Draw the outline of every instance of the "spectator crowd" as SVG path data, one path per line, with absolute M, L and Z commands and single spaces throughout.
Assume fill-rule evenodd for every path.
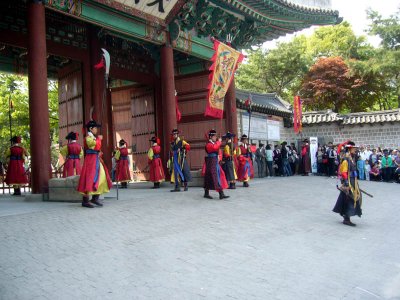
M 308 144 L 308 140 L 304 140 L 300 150 L 297 149 L 293 142 L 289 145 L 285 142 L 273 146 L 269 144 L 265 145 L 261 143 L 254 154 L 254 159 L 257 165 L 258 177 L 285 176 L 290 176 L 300 174 L 305 176 L 311 172 L 311 158 L 314 154 L 317 167 L 317 171 L 316 175 L 336 178 L 337 174 L 337 170 L 343 153 L 338 153 L 338 145 L 330 143 L 323 145 L 318 145 L 317 153 L 310 153 L 310 148 Z M 400 149 L 383 149 L 379 147 L 362 146 L 357 149 L 357 171 L 359 180 L 394 182 L 400 183 Z

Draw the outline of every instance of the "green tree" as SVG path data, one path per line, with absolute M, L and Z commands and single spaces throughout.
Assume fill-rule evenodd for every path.
M 29 121 L 29 104 L 28 81 L 27 77 L 2 73 L 0 73 L 0 160 L 4 162 L 6 149 L 10 147 L 10 129 L 9 112 L 11 112 L 11 127 L 12 135 L 19 135 L 22 137 L 24 146 L 29 150 L 30 146 Z M 49 81 L 49 99 L 50 131 L 52 139 L 52 145 L 58 143 L 58 93 L 57 82 L 53 81 Z M 55 152 L 52 150 L 52 158 L 55 158 Z
M 399 10 L 388 18 L 384 18 L 378 13 L 372 10 L 367 11 L 368 17 L 371 21 L 368 33 L 378 35 L 381 39 L 381 48 L 377 50 L 376 54 L 368 59 L 364 65 L 359 66 L 363 73 L 369 73 L 378 74 L 386 78 L 388 88 L 389 88 L 383 101 L 391 108 L 392 105 L 397 102 L 397 105 L 400 109 L 400 7 Z
M 284 98 L 289 98 L 293 96 L 299 88 L 300 80 L 307 71 L 312 61 L 306 50 L 306 39 L 303 35 L 287 43 L 279 43 L 277 48 L 265 52 L 260 48 L 256 50 L 250 50 L 249 52 L 247 63 L 241 65 L 236 76 L 236 81 L 239 88 L 263 93 L 270 92 L 275 92 L 280 96 Z

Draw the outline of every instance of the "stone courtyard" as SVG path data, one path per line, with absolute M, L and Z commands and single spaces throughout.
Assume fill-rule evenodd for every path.
M 23 198 L 0 197 L 0 299 L 8 300 L 29 299 L 275 299 L 400 299 L 400 242 L 399 238 L 400 218 L 400 184 L 361 182 L 362 188 L 374 195 L 373 199 L 364 196 L 363 218 L 353 218 L 356 228 L 344 226 L 339 216 L 331 212 L 338 193 L 335 179 L 296 176 L 287 178 L 270 178 L 253 180 L 249 189 L 241 188 L 227 192 L 231 197 L 226 200 L 207 200 L 202 197 L 202 188 L 192 188 L 186 193 L 169 193 L 170 184 L 164 183 L 160 190 L 151 190 L 148 183 L 133 184 L 126 190 L 119 190 L 119 201 L 114 190 L 108 194 L 103 208 L 85 209 L 74 203 L 25 202 Z

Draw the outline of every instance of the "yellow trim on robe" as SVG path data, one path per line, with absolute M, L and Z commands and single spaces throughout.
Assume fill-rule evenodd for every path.
M 154 150 L 153 152 L 152 146 L 148 151 L 147 155 L 150 160 L 153 160 L 154 154 Z
M 173 183 L 175 183 L 175 177 L 173 163 L 173 155 L 171 155 L 171 157 L 168 163 L 167 163 L 167 167 L 170 168 L 170 166 L 171 164 L 172 165 L 172 169 L 170 182 Z M 190 145 L 184 140 L 182 140 L 182 149 L 183 147 L 184 149 L 186 145 Z M 178 160 L 180 166 L 181 164 L 181 154 L 182 153 L 178 152 Z M 179 137 L 173 142 L 176 144 L 181 140 Z M 181 179 L 179 175 L 178 178 L 179 182 L 181 182 Z

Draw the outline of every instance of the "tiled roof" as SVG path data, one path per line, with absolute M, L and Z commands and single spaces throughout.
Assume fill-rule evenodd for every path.
M 328 123 L 335 122 L 339 122 L 346 125 L 357 124 L 368 124 L 388 122 L 400 122 L 400 109 L 396 109 L 392 110 L 388 110 L 370 112 L 350 113 L 345 115 L 341 115 L 330 110 L 325 111 L 309 112 L 304 112 L 302 120 L 305 125 L 309 124 Z
M 291 117 L 292 112 L 289 108 L 290 104 L 285 101 L 279 97 L 276 93 L 269 93 L 263 94 L 245 91 L 237 89 L 236 88 L 237 107 L 242 109 L 246 109 L 245 102 L 251 94 L 252 102 L 252 111 L 275 115 L 285 117 Z

